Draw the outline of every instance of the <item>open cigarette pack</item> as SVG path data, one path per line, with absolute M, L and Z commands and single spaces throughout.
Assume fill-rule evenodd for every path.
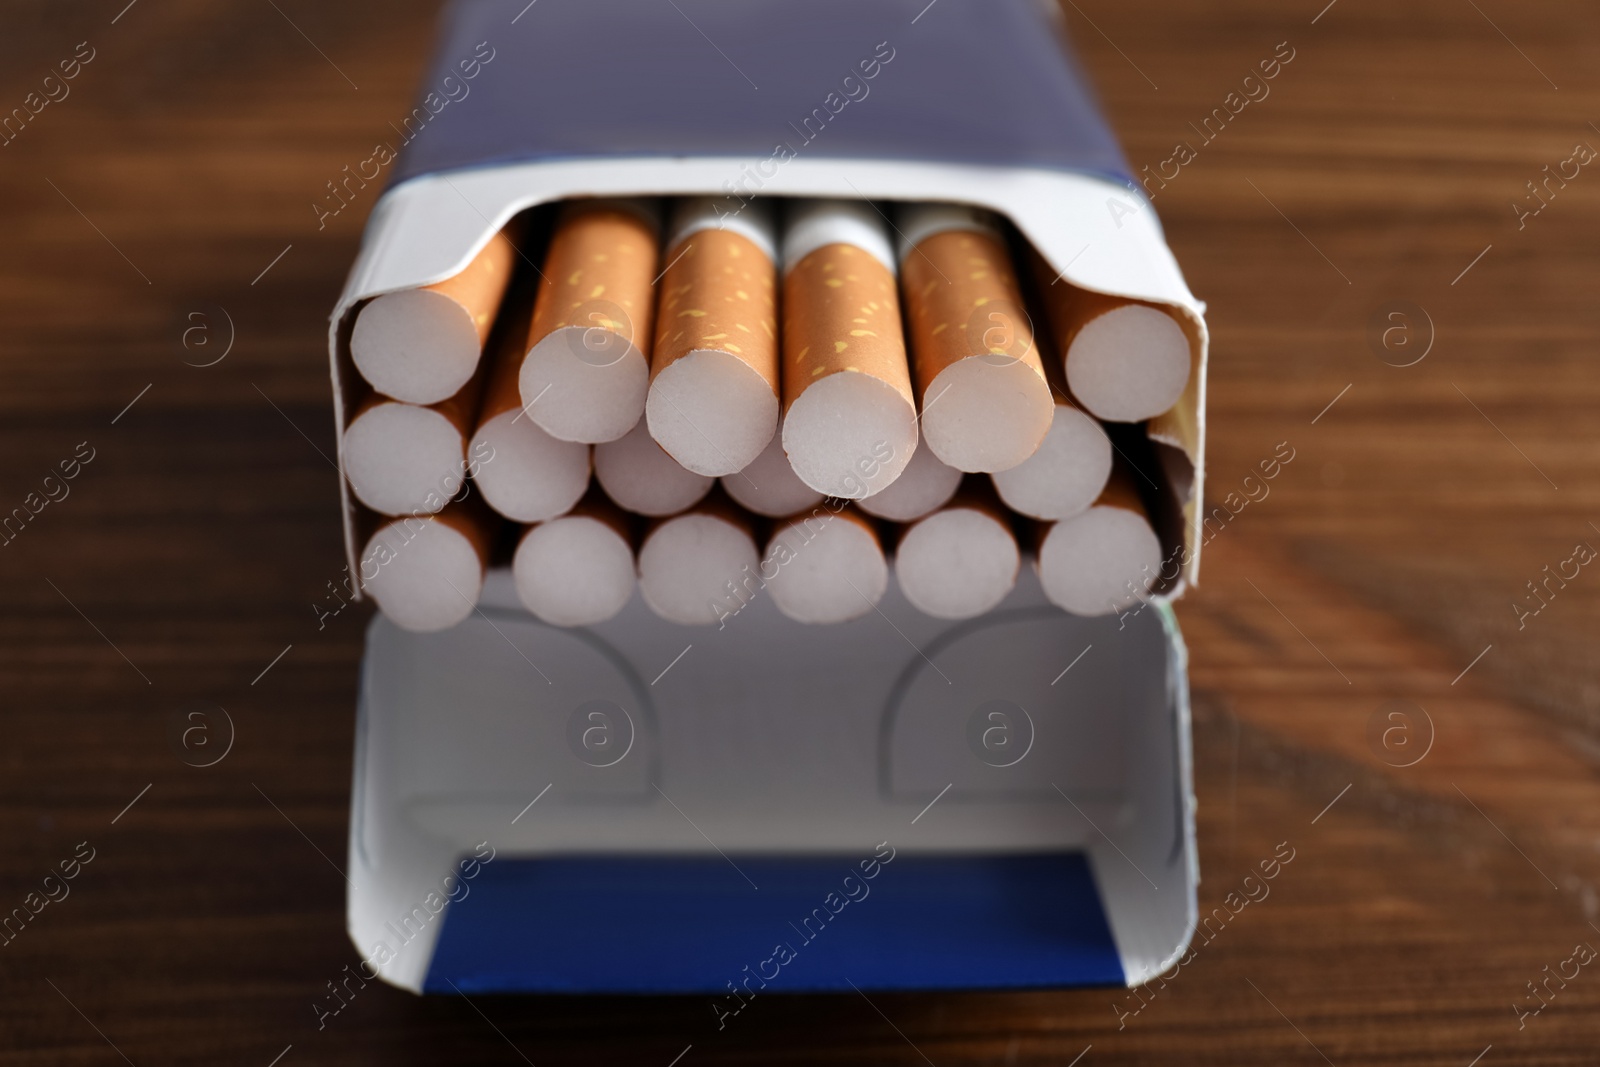
M 704 993 L 721 1028 L 760 992 L 1137 985 L 1175 965 L 1194 931 L 1197 886 L 1185 649 L 1169 602 L 1198 577 L 1207 335 L 1202 314 L 1069 53 L 1055 7 L 1031 0 L 520 4 L 462 0 L 448 7 L 422 100 L 375 156 L 393 170 L 330 324 L 348 568 L 379 605 L 363 655 L 350 829 L 348 928 L 367 973 L 416 992 Z

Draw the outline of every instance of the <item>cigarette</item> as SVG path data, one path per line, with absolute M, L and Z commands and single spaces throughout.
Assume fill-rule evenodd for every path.
M 1043 590 L 1050 601 L 1075 615 L 1094 616 L 1118 613 L 1145 597 L 1161 568 L 1161 547 L 1127 468 L 1118 463 L 1095 505 L 1079 515 L 1054 523 L 1046 529 L 1038 550 L 1037 567 Z
M 490 542 L 498 520 L 475 500 L 467 500 L 430 516 L 411 516 L 389 520 L 376 530 L 363 549 L 361 571 L 364 589 L 373 596 L 384 615 L 402 629 L 425 633 L 447 629 L 466 619 L 475 608 L 481 591 Z
M 778 526 L 767 546 L 761 574 L 775 605 L 786 616 L 801 623 L 824 624 L 844 622 L 871 612 L 888 587 L 888 566 L 877 534 L 870 521 L 847 507 L 835 513 L 819 508 L 809 514 L 795 516 Z
M 759 558 L 748 518 L 719 493 L 691 511 L 660 522 L 646 535 L 639 554 L 639 587 L 645 603 L 663 619 L 683 625 L 712 625 L 741 608 L 746 585 L 758 571 Z
M 356 497 L 369 508 L 385 515 L 438 513 L 459 490 L 467 470 L 466 450 L 483 378 L 477 374 L 451 398 L 428 407 L 400 402 L 373 393 L 360 405 L 344 433 L 342 450 L 345 474 Z
M 801 481 L 794 471 L 783 449 L 781 436 L 775 434 L 760 454 L 739 472 L 721 477 L 720 482 L 727 494 L 743 507 L 762 516 L 780 518 L 813 508 L 823 500 L 823 495 Z
M 631 598 L 636 581 L 631 520 L 602 495 L 593 491 L 567 514 L 526 528 L 513 557 L 513 575 L 518 596 L 529 612 L 549 624 L 566 627 L 594 625 L 616 616 Z
M 589 443 L 612 441 L 626 434 L 643 414 L 649 377 L 648 350 L 654 308 L 653 282 L 658 268 L 658 238 L 654 207 L 637 201 L 570 202 L 552 234 L 531 319 L 528 350 L 519 378 L 521 396 L 535 422 L 557 439 Z
M 676 213 L 662 280 L 646 414 L 651 436 L 686 469 L 709 476 L 732 474 L 748 465 L 773 438 L 780 407 L 775 278 L 776 238 L 769 206 L 759 201 L 724 220 L 713 198 L 683 200 Z
M 911 206 L 900 211 L 900 269 L 925 442 L 943 462 L 965 472 L 994 472 L 1012 468 L 1033 454 L 1051 426 L 1052 398 L 1010 256 L 993 222 L 974 209 L 938 204 Z
M 876 517 L 898 522 L 909 522 L 923 517 L 943 506 L 956 492 L 962 480 L 962 472 L 940 460 L 923 441 L 923 447 L 918 447 L 900 476 L 887 487 L 856 502 L 861 510 Z
M 399 400 L 424 405 L 440 402 L 457 393 L 472 377 L 512 275 L 516 252 L 506 230 L 496 233 L 459 274 L 432 285 L 383 294 L 365 305 L 357 316 L 350 340 L 350 353 L 359 372 L 378 392 Z
M 865 202 L 816 201 L 802 203 L 788 214 L 783 241 L 784 261 L 782 351 L 784 414 L 781 442 L 798 477 L 813 489 L 836 498 L 859 499 L 892 483 L 906 467 L 918 443 L 915 400 L 907 365 L 895 279 L 895 262 L 885 226 L 875 209 Z
M 1137 422 L 1160 415 L 1176 405 L 1191 375 L 1191 352 L 1187 335 L 1174 317 L 1158 306 L 1082 290 L 1054 277 L 1039 259 L 1039 284 L 1060 352 L 1064 353 L 1065 376 L 1072 395 L 1092 414 L 1106 421 Z
M 915 523 L 903 533 L 895 550 L 895 573 L 900 589 L 910 603 L 924 614 L 943 619 L 966 619 L 985 613 L 999 604 L 1013 588 L 1020 568 L 1020 553 L 1009 519 L 987 486 L 980 482 L 959 495 L 954 502 Z
M 709 492 L 716 479 L 685 469 L 653 439 L 645 421 L 641 419 L 634 428 L 620 439 L 596 445 L 594 449 L 594 469 L 597 480 L 610 498 L 626 510 L 653 517 L 671 516 L 695 504 Z
M 528 293 L 514 293 L 491 341 L 484 402 L 469 450 L 474 458 L 482 457 L 472 475 L 487 504 L 507 518 L 524 523 L 548 520 L 569 510 L 585 494 L 591 473 L 590 445 L 553 438 L 523 412 L 517 379 L 526 347 Z
M 1113 466 L 1113 449 L 1108 435 L 1093 417 L 1064 399 L 1056 400 L 1051 428 L 1035 453 L 1016 467 L 990 475 L 993 485 L 1004 504 L 1015 512 L 1050 522 L 1075 516 L 1093 505 L 1105 487 Z

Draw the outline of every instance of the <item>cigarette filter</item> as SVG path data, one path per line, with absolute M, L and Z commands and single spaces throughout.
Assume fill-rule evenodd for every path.
M 417 288 L 403 289 L 378 296 L 361 308 L 350 339 L 351 356 L 359 372 L 379 393 L 414 404 L 434 404 L 456 394 L 473 376 L 512 274 L 516 252 L 506 230 L 497 231 L 461 272 L 440 282 Z
M 1118 613 L 1146 597 L 1161 571 L 1161 545 L 1151 526 L 1128 469 L 1119 463 L 1094 506 L 1079 515 L 1056 522 L 1045 530 L 1038 550 L 1037 569 L 1045 594 L 1053 603 L 1074 614 L 1092 616 Z
M 943 506 L 956 492 L 962 480 L 962 472 L 945 464 L 924 442 L 913 454 L 910 461 L 899 477 L 888 486 L 856 502 L 861 511 L 877 517 L 901 523 L 916 520 Z
M 942 205 L 916 205 L 900 210 L 902 283 L 925 441 L 944 463 L 966 472 L 990 472 L 1010 469 L 1031 456 L 1050 428 L 1053 403 L 1009 254 L 992 222 L 974 209 Z
M 370 537 L 362 554 L 361 571 L 364 590 L 373 596 L 385 616 L 401 628 L 416 632 L 433 632 L 453 627 L 472 614 L 480 595 L 495 518 L 478 501 L 469 498 L 431 516 L 409 516 L 384 522 Z
M 667 516 L 683 511 L 704 497 L 715 482 L 713 478 L 686 470 L 653 439 L 645 421 L 641 419 L 629 433 L 619 439 L 594 446 L 595 475 L 602 488 L 620 507 L 647 516 Z
M 481 376 L 475 376 L 451 398 L 428 407 L 398 402 L 373 393 L 359 408 L 344 432 L 341 449 L 345 474 L 356 497 L 374 511 L 387 515 L 439 512 L 459 490 L 467 472 L 467 443 L 480 395 Z
M 985 613 L 1000 603 L 1014 586 L 1020 564 L 1020 554 L 1008 517 L 984 486 L 962 493 L 953 503 L 919 520 L 902 534 L 895 551 L 895 575 L 902 592 L 913 606 L 929 616 L 945 619 L 965 619 Z
M 743 507 L 759 515 L 776 518 L 790 515 L 813 508 L 823 500 L 823 495 L 802 482 L 791 466 L 783 448 L 781 435 L 775 434 L 760 454 L 741 471 L 721 478 L 721 484 L 731 498 Z
M 1157 305 L 1088 291 L 1052 277 L 1048 267 L 1040 266 L 1039 284 L 1059 351 L 1063 354 L 1066 380 L 1072 394 L 1089 412 L 1106 421 L 1133 422 L 1153 418 L 1172 409 L 1182 395 L 1191 375 L 1191 351 L 1188 336 L 1175 318 Z
M 891 484 L 904 469 L 917 445 L 916 410 L 906 359 L 894 273 L 894 261 L 884 224 L 874 208 L 864 202 L 814 201 L 792 210 L 784 236 L 783 384 L 785 412 L 782 435 L 784 449 L 799 479 L 820 493 L 856 500 Z
M 1109 436 L 1093 417 L 1064 399 L 1057 399 L 1049 432 L 1035 453 L 1016 467 L 990 475 L 1001 500 L 1013 511 L 1041 520 L 1059 520 L 1081 513 L 1095 503 L 1110 477 L 1114 454 Z
M 530 347 L 519 374 L 520 393 L 530 416 L 551 435 L 563 440 L 593 443 L 615 440 L 629 431 L 643 414 L 648 380 L 648 346 L 654 310 L 653 281 L 657 272 L 658 240 L 653 207 L 629 201 L 574 201 L 555 228 L 545 260 L 528 335 Z
M 639 587 L 645 603 L 663 619 L 683 625 L 711 625 L 742 606 L 745 584 L 757 571 L 759 559 L 748 518 L 719 494 L 688 512 L 660 522 L 646 535 L 639 554 Z
M 470 448 L 471 455 L 483 458 L 475 464 L 473 478 L 488 504 L 506 518 L 525 523 L 543 521 L 568 511 L 583 495 L 588 486 L 591 466 L 590 445 L 554 438 L 534 422 L 522 409 L 518 383 L 528 324 L 525 304 L 509 307 L 491 343 L 485 397 Z
M 527 527 L 513 556 L 513 576 L 519 599 L 532 614 L 549 624 L 566 627 L 595 625 L 615 616 L 627 604 L 635 585 L 635 562 L 629 518 L 600 493 L 592 492 L 565 515 Z
M 646 413 L 651 436 L 686 469 L 708 476 L 728 475 L 746 467 L 772 439 L 780 410 L 775 269 L 775 236 L 769 205 L 759 201 L 726 218 L 711 198 L 684 200 L 676 213 L 663 276 Z
M 780 524 L 768 544 L 761 573 L 776 606 L 785 616 L 803 623 L 826 624 L 848 621 L 872 611 L 888 586 L 888 568 L 879 539 L 870 522 L 848 506 L 836 512 L 821 507 Z

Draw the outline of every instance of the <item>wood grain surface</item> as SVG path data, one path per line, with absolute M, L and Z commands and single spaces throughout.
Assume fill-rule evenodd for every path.
M 406 110 L 434 29 L 432 1 L 14 0 L 0 12 L 0 113 L 10 112 L 86 39 L 95 58 L 0 154 L 0 511 L 19 505 L 86 442 L 94 458 L 0 552 L 0 911 L 19 905 L 84 840 L 95 852 L 70 889 L 0 950 L 0 1064 L 637 1063 L 1082 1064 L 1588 1064 L 1600 1060 L 1600 968 L 1585 967 L 1520 1023 L 1514 1008 L 1583 941 L 1600 947 L 1600 573 L 1587 566 L 1521 620 L 1513 606 L 1585 542 L 1600 547 L 1599 174 L 1585 166 L 1522 224 L 1511 205 L 1582 144 L 1600 147 L 1600 8 L 1571 0 L 1517 6 L 1501 0 L 1065 1 L 1065 17 L 1136 169 L 1196 149 L 1154 202 L 1212 328 L 1208 489 L 1217 502 L 1284 441 L 1296 457 L 1207 547 L 1201 584 L 1179 607 L 1191 652 L 1204 910 L 1214 906 L 1280 841 L 1296 848 L 1295 862 L 1144 1006 L 1127 991 L 764 998 L 722 1034 L 702 998 L 421 999 L 373 984 L 320 1032 L 310 1003 L 354 956 L 343 929 L 345 847 L 356 673 L 366 612 L 349 608 L 320 628 L 313 607 L 342 569 L 324 329 L 377 189 L 319 229 L 309 203 Z M 186 766 L 171 736 L 194 701 L 227 708 L 233 749 L 213 767 Z M 1294 59 L 1208 144 L 1192 129 L 1283 42 Z M 1426 710 L 1390 722 L 1391 700 Z

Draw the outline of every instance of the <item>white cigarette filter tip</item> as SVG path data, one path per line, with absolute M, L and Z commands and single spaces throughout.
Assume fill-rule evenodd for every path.
M 480 357 L 480 335 L 469 310 L 445 294 L 425 289 L 410 289 L 382 295 L 363 307 L 356 320 L 350 342 L 353 361 L 364 378 L 383 394 L 412 403 L 429 404 L 453 395 L 472 375 Z
M 877 537 L 864 520 L 820 509 L 780 527 L 770 541 L 761 574 L 777 608 L 787 617 L 807 624 L 829 624 L 847 621 L 872 612 L 888 586 L 888 567 Z
M 712 625 L 739 608 L 746 584 L 757 572 L 759 561 L 755 543 L 745 528 L 705 512 L 693 512 L 665 521 L 647 536 L 639 554 L 639 587 L 646 604 L 663 619 L 683 625 Z
M 746 509 L 760 515 L 776 518 L 784 517 L 813 508 L 823 500 L 823 495 L 804 483 L 794 472 L 784 451 L 780 435 L 774 435 L 762 452 L 741 471 L 721 478 L 721 483 L 729 496 Z
M 594 450 L 595 476 L 607 494 L 619 507 L 647 516 L 667 516 L 683 511 L 703 498 L 713 485 L 715 479 L 686 470 L 653 439 L 643 419 L 628 434 L 618 440 L 597 445 Z
M 483 581 L 483 561 L 471 540 L 460 530 L 440 519 L 409 517 L 383 526 L 370 539 L 362 555 L 363 589 L 374 597 L 383 614 L 400 628 L 415 632 L 433 632 L 447 629 L 465 620 L 476 608 Z
M 1119 613 L 1146 596 L 1161 569 L 1161 550 L 1158 538 L 1143 515 L 1123 507 L 1096 506 L 1081 514 L 1053 524 L 1039 547 L 1038 572 L 1047 599 L 1075 615 L 1095 616 Z
M 493 457 L 477 466 L 474 479 L 486 502 L 501 515 L 519 522 L 538 522 L 566 513 L 584 495 L 590 476 L 590 446 L 553 438 L 518 409 L 514 408 L 484 422 L 473 438 L 471 454 Z
M 944 462 L 967 472 L 990 472 L 1008 470 L 1032 456 L 1049 428 L 1052 406 L 1047 382 L 1028 362 L 1003 353 L 973 356 L 951 363 L 932 380 L 923 396 L 923 431 L 928 445 Z
M 1093 504 L 1104 488 L 1112 470 L 1113 451 L 1110 439 L 1094 418 L 1078 408 L 1057 403 L 1050 429 L 1035 454 L 1017 466 L 991 475 L 997 493 L 1010 510 L 1041 520 L 1059 520 L 1081 513 Z
M 913 606 L 928 615 L 943 619 L 966 619 L 983 613 L 997 606 L 1014 587 L 1020 564 L 1020 552 L 1010 527 L 984 510 L 958 506 L 936 512 L 913 525 L 902 536 L 895 552 L 895 574 L 902 592 Z
M 817 492 L 846 499 L 860 499 L 891 486 L 909 463 L 918 445 L 917 414 L 898 389 L 873 375 L 846 369 L 811 384 L 790 407 L 782 423 L 781 442 L 796 476 Z
M 608 310 L 593 311 L 591 325 L 558 327 L 532 346 L 520 375 L 521 394 L 534 419 L 552 435 L 565 440 L 596 443 L 617 439 L 633 425 L 642 412 L 648 388 L 648 364 L 640 349 L 612 327 L 617 321 Z
M 549 624 L 566 627 L 595 625 L 613 617 L 626 605 L 635 585 L 635 561 L 629 542 L 608 523 L 586 515 L 569 515 L 531 527 L 522 538 L 513 558 L 513 574 L 518 597 L 531 613 Z
M 962 479 L 962 472 L 944 463 L 928 447 L 918 447 L 900 476 L 885 488 L 858 501 L 857 505 L 862 511 L 880 518 L 898 522 L 914 521 L 942 507 L 955 493 Z
M 747 466 L 773 438 L 779 415 L 779 398 L 767 381 L 739 356 L 715 349 L 699 349 L 680 357 L 658 374 L 648 393 L 646 412 L 651 435 L 687 469 L 711 476 L 731 473 Z
M 429 408 L 394 402 L 383 402 L 367 408 L 347 427 L 343 438 L 344 468 L 353 492 L 362 503 L 381 514 L 394 515 L 437 512 L 461 488 L 466 454 L 462 433 L 447 417 Z
M 1074 336 L 1065 355 L 1065 374 L 1072 393 L 1091 413 L 1110 421 L 1132 422 L 1152 418 L 1171 409 L 1181 397 L 1190 375 L 1191 361 L 1187 336 L 1171 315 L 1143 304 L 1125 304 L 1090 319 Z

